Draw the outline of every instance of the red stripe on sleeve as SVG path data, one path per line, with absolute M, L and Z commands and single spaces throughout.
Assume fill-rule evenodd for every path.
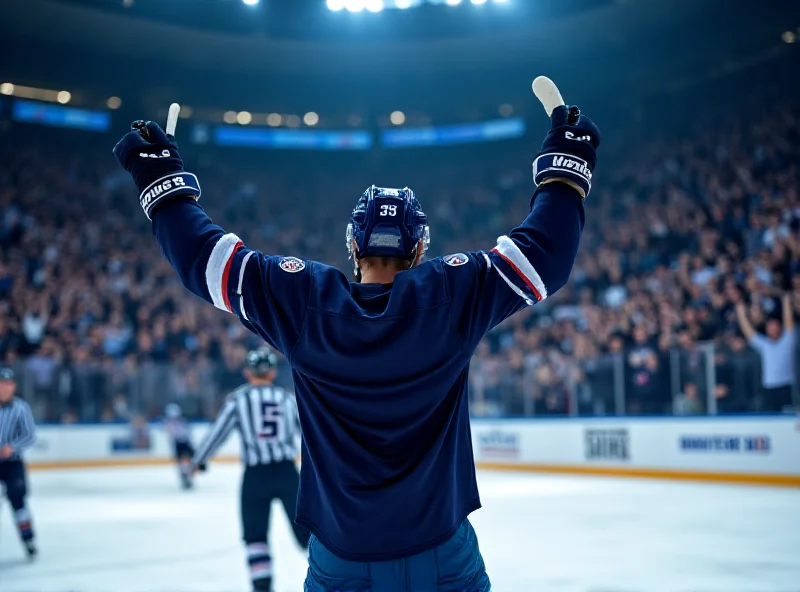
M 229 275 L 233 260 L 236 254 L 243 246 L 243 242 L 239 240 L 234 247 L 230 256 L 226 262 L 221 281 L 221 288 L 224 304 L 228 311 L 232 313 L 232 308 L 230 302 L 227 288 Z
M 525 283 L 534 295 L 537 301 L 541 301 L 542 299 L 541 295 L 532 283 L 513 262 L 496 248 L 491 250 L 503 259 L 515 272 Z

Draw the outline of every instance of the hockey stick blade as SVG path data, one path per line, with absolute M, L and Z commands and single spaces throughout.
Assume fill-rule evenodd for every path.
M 167 121 L 166 128 L 166 133 L 168 136 L 175 137 L 176 128 L 180 111 L 180 105 L 177 103 L 172 103 L 169 108 Z
M 532 83 L 533 92 L 542 104 L 548 116 L 551 116 L 553 111 L 556 107 L 566 105 L 557 87 L 552 80 L 544 76 L 538 76 Z

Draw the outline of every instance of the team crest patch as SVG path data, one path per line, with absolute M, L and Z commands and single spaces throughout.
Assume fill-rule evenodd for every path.
M 279 265 L 281 269 L 289 273 L 296 273 L 301 271 L 306 268 L 305 262 L 295 257 L 283 257 L 280 262 Z
M 448 265 L 453 266 L 460 266 L 465 264 L 468 262 L 468 258 L 465 254 L 461 253 L 457 253 L 449 255 L 444 258 L 444 262 Z

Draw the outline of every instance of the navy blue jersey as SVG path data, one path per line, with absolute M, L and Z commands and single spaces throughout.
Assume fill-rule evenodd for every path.
M 550 295 L 566 282 L 575 259 L 584 222 L 583 204 L 576 191 L 562 184 L 548 184 L 537 190 L 529 217 L 491 250 L 456 254 L 431 260 L 397 275 L 392 285 L 368 285 L 351 282 L 338 269 L 293 257 L 269 256 L 246 248 L 238 238 L 215 225 L 194 200 L 177 199 L 161 205 L 152 221 L 156 238 L 186 286 L 203 299 L 238 316 L 243 324 L 285 355 L 292 367 L 303 437 L 301 483 L 296 521 L 316 535 L 326 547 L 347 560 L 379 561 L 416 554 L 447 540 L 467 515 L 480 507 L 472 450 L 467 393 L 469 362 L 474 350 L 485 333 L 513 313 Z

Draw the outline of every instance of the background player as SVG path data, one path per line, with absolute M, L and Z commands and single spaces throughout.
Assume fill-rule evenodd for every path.
M 218 308 L 236 314 L 245 325 L 283 353 L 292 364 L 303 430 L 303 465 L 297 522 L 312 531 L 306 591 L 351 589 L 484 592 L 491 588 L 468 515 L 480 507 L 470 433 L 467 394 L 469 361 L 482 336 L 509 316 L 545 298 L 565 285 L 575 260 L 584 224 L 583 199 L 589 194 L 600 132 L 589 119 L 562 105 L 552 111 L 552 126 L 533 165 L 535 191 L 528 216 L 489 252 L 460 253 L 421 264 L 430 239 L 427 220 L 412 190 L 369 188 L 351 213 L 346 244 L 355 261 L 359 283 L 350 283 L 338 269 L 292 257 L 267 256 L 246 248 L 238 237 L 215 226 L 197 202 L 201 194 L 197 177 L 184 171 L 176 143 L 155 122 L 137 123 L 113 150 L 120 163 L 131 173 L 140 192 L 140 204 L 152 222 L 155 237 L 186 287 Z
M 276 376 L 277 356 L 265 346 L 247 353 L 245 375 L 248 382 L 229 395 L 210 431 L 199 447 L 191 463 L 201 471 L 235 427 L 240 432 L 245 468 L 241 491 L 241 518 L 253 590 L 260 592 L 270 592 L 272 588 L 272 560 L 268 537 L 272 501 L 278 499 L 283 504 L 297 541 L 302 548 L 308 547 L 309 532 L 294 523 L 299 485 L 299 474 L 294 460 L 298 453 L 299 423 L 294 396 L 280 387 L 272 386 Z
M 182 486 L 185 489 L 190 489 L 193 485 L 191 460 L 194 454 L 194 449 L 191 442 L 191 426 L 187 420 L 183 417 L 181 407 L 176 403 L 171 403 L 165 408 L 166 419 L 164 425 L 165 429 L 172 440 L 175 457 L 177 463 Z
M 33 415 L 26 401 L 14 397 L 17 386 L 13 370 L 9 368 L 0 368 L 0 484 L 5 486 L 6 495 L 14 512 L 16 524 L 21 538 L 29 557 L 33 558 L 37 552 L 34 540 L 31 514 L 26 505 L 27 487 L 26 469 L 21 456 L 23 451 L 35 442 Z

